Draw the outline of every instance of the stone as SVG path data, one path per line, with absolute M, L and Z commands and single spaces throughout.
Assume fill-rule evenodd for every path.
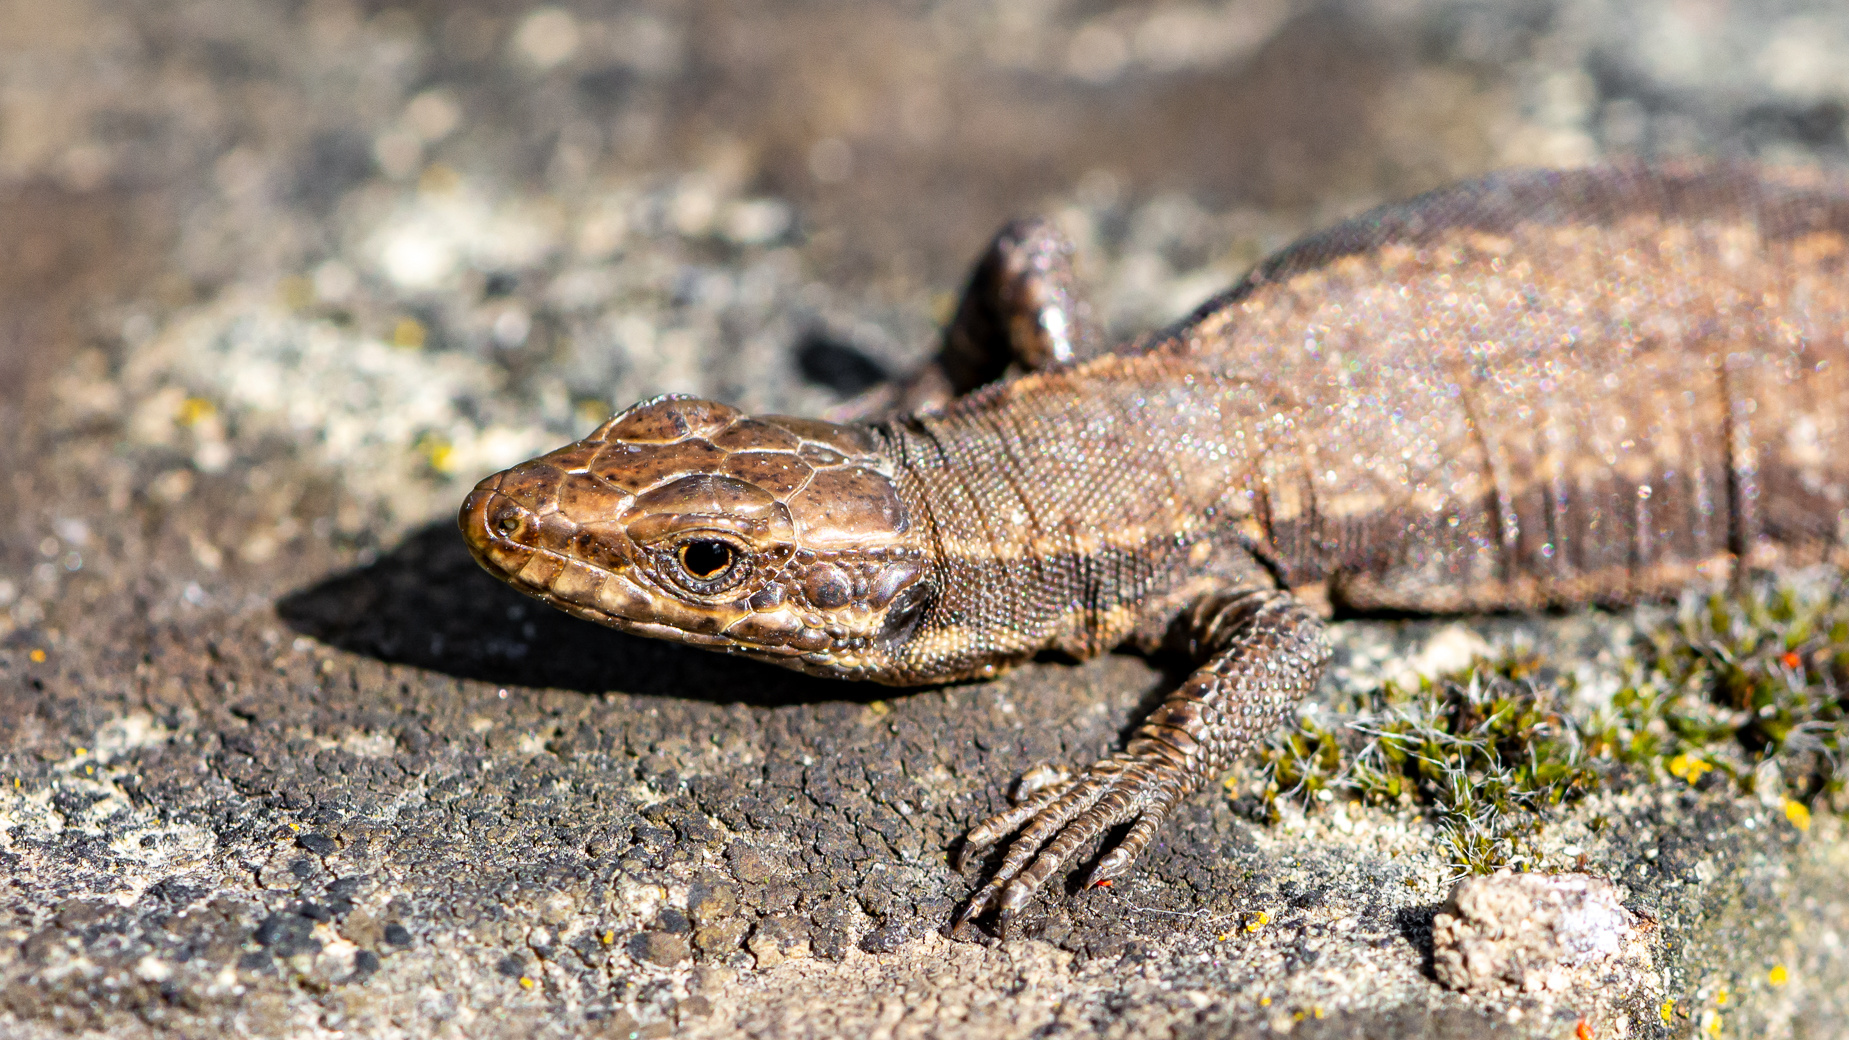
M 1494 995 L 1566 991 L 1570 987 L 1590 987 L 1621 964 L 1635 973 L 1648 969 L 1650 940 L 1656 925 L 1623 907 L 1619 889 L 1608 880 L 1583 874 L 1498 874 L 1458 881 L 1433 923 L 1433 966 L 1438 981 L 1461 992 Z
M 691 958 L 691 950 L 687 937 L 671 933 L 651 931 L 639 933 L 630 939 L 627 947 L 631 957 L 637 960 L 664 967 L 673 967 Z
M 695 932 L 693 938 L 694 945 L 704 954 L 711 956 L 719 956 L 738 949 L 744 941 L 750 926 L 748 922 L 738 918 L 728 918 L 717 922 L 700 926 Z
M 807 922 L 797 918 L 774 916 L 759 922 L 746 943 L 759 968 L 771 968 L 787 959 L 805 957 L 809 955 L 809 930 Z

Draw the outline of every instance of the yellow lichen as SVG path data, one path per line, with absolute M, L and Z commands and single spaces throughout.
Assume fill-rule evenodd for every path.
M 408 350 L 422 349 L 427 339 L 427 331 L 424 325 L 416 319 L 407 316 L 399 319 L 393 327 L 391 342 L 393 346 Z
M 216 415 L 216 407 L 211 401 L 198 397 L 186 397 L 177 408 L 176 420 L 181 426 L 192 427 Z
M 455 448 L 447 439 L 435 434 L 427 433 L 419 439 L 415 447 L 426 459 L 431 468 L 438 473 L 448 473 L 453 471 L 455 462 Z
M 1697 783 L 1703 775 L 1714 768 L 1710 763 L 1684 752 L 1673 757 L 1667 765 L 1669 773 L 1693 785 Z
M 1811 820 L 1811 812 L 1803 803 L 1790 799 L 1786 799 L 1783 804 L 1784 813 L 1787 820 L 1801 832 L 1808 832 Z

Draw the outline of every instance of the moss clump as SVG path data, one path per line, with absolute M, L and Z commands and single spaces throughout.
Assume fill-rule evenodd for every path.
M 1684 596 L 1671 616 L 1640 635 L 1618 690 L 1608 697 L 1583 696 L 1573 677 L 1552 673 L 1539 658 L 1507 657 L 1410 688 L 1387 684 L 1347 710 L 1307 718 L 1271 739 L 1263 751 L 1265 801 L 1274 814 L 1280 799 L 1301 799 L 1307 807 L 1345 797 L 1376 805 L 1419 806 L 1436 815 L 1460 874 L 1536 863 L 1536 837 L 1554 809 L 1599 786 L 1659 782 L 1733 786 L 1743 794 L 1771 781 L 1804 812 L 1819 798 L 1842 802 L 1849 732 L 1849 592 L 1840 581 L 1763 585 L 1742 596 Z
M 1310 803 L 1348 796 L 1373 805 L 1421 805 L 1435 812 L 1460 871 L 1486 872 L 1508 863 L 1535 859 L 1533 844 L 1546 811 L 1593 787 L 1598 781 L 1577 723 L 1560 708 L 1558 684 L 1535 680 L 1531 660 L 1506 659 L 1409 689 L 1390 684 L 1373 695 L 1363 709 L 1329 727 L 1308 719 L 1274 739 L 1265 751 L 1266 796 L 1274 811 L 1277 799 L 1301 797 Z
M 1767 781 L 1784 785 L 1779 793 L 1808 805 L 1821 796 L 1837 801 L 1847 776 L 1843 754 L 1849 739 L 1849 590 L 1840 579 L 1828 584 L 1760 586 L 1744 597 L 1685 597 L 1671 622 L 1645 635 L 1631 680 L 1586 722 L 1587 745 L 1599 756 L 1697 784 L 1709 771 L 1724 775 L 1748 793 Z

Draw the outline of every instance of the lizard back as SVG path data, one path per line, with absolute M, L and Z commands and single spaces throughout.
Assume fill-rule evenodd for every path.
M 1736 564 L 1791 567 L 1840 557 L 1849 511 L 1849 188 L 1821 176 L 1707 165 L 1683 170 L 1618 169 L 1497 176 L 1366 215 L 1298 243 L 1175 327 L 1115 356 L 1002 384 L 958 401 L 943 414 L 896 421 L 886 431 L 912 511 L 929 518 L 945 580 L 938 614 L 920 629 L 917 652 L 940 661 L 967 645 L 1012 658 L 1052 644 L 1084 655 L 1120 640 L 1171 603 L 1214 544 L 1236 541 L 1254 550 L 1288 587 L 1322 587 L 1352 609 L 1453 612 L 1637 599 L 1734 573 Z

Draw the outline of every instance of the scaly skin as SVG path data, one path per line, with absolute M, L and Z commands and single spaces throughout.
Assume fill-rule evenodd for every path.
M 1815 175 L 1726 166 L 1511 174 L 1466 184 L 1358 218 L 1289 248 L 1171 330 L 1104 354 L 1072 286 L 1068 248 L 1046 224 L 1011 225 L 978 268 L 938 366 L 867 410 L 902 404 L 921 410 L 854 424 L 745 416 L 721 404 L 669 397 L 637 405 L 582 441 L 483 481 L 459 519 L 482 565 L 532 595 L 605 624 L 830 675 L 904 685 L 985 677 L 1047 649 L 1084 657 L 1121 645 L 1181 644 L 1199 666 L 1118 753 L 970 831 L 965 853 L 1019 833 L 957 924 L 994 910 L 1005 924 L 1079 849 L 1120 823 L 1130 830 L 1091 870 L 1093 884 L 1124 874 L 1173 806 L 1231 762 L 1314 688 L 1328 655 L 1319 617 L 1330 608 L 1454 612 L 1626 601 L 1765 568 L 1843 562 L 1849 527 L 1849 186 Z M 982 378 L 1025 372 L 947 401 Z

